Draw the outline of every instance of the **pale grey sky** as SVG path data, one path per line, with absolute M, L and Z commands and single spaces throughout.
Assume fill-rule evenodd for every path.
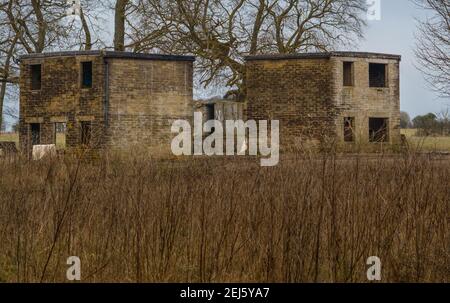
M 365 40 L 361 42 L 358 50 L 364 51 L 389 53 L 402 55 L 401 72 L 401 106 L 402 110 L 407 111 L 413 117 L 417 115 L 432 112 L 436 113 L 450 106 L 450 99 L 438 99 L 437 94 L 431 91 L 426 85 L 421 74 L 414 66 L 416 59 L 414 56 L 414 46 L 415 42 L 414 35 L 416 31 L 416 22 L 415 18 L 424 19 L 427 15 L 426 11 L 417 7 L 408 0 L 381 0 L 381 21 L 368 21 L 368 27 L 366 31 Z

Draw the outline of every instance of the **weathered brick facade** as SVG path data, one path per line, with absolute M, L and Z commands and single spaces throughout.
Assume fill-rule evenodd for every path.
M 21 150 L 29 152 L 32 147 L 31 128 L 39 125 L 39 144 L 55 144 L 55 123 L 67 123 L 66 144 L 68 149 L 80 146 L 82 139 L 81 124 L 86 121 L 91 125 L 90 145 L 94 148 L 120 148 L 129 149 L 134 145 L 143 146 L 153 150 L 169 151 L 171 139 L 170 128 L 173 119 L 192 119 L 193 81 L 193 57 L 136 54 L 117 52 L 92 51 L 90 52 L 70 52 L 28 55 L 21 58 L 20 137 Z M 92 62 L 92 88 L 82 88 L 82 62 Z M 32 89 L 32 65 L 41 65 L 41 89 Z
M 374 118 L 379 118 L 387 124 L 387 132 L 383 137 L 387 143 L 394 144 L 400 142 L 400 115 L 399 72 L 400 56 L 380 54 L 339 52 L 321 53 L 278 56 L 256 56 L 247 58 L 246 84 L 247 88 L 247 114 L 249 119 L 280 120 L 280 137 L 282 149 L 307 141 L 321 141 L 325 138 L 337 139 L 341 143 L 349 144 L 359 143 L 363 144 L 376 141 L 373 129 Z M 369 87 L 369 67 L 371 63 L 381 64 L 375 68 L 386 68 L 384 73 L 371 68 L 371 74 L 382 78 L 385 82 L 385 87 Z M 345 143 L 344 130 L 346 117 L 352 121 L 351 129 L 355 138 Z M 351 73 L 347 76 L 352 78 L 352 84 L 344 87 L 344 62 L 351 62 Z
M 89 52 L 69 52 L 29 55 L 21 58 L 20 144 L 23 151 L 31 151 L 34 134 L 39 133 L 38 144 L 55 144 L 56 123 L 66 123 L 66 148 L 75 148 L 83 144 L 82 127 L 88 122 L 90 129 L 90 146 L 96 148 L 114 148 L 130 150 L 134 146 L 145 147 L 156 152 L 168 153 L 173 135 L 170 133 L 172 121 L 179 119 L 193 119 L 193 57 L 133 54 L 118 52 L 93 51 Z M 247 98 L 246 118 L 257 120 L 280 120 L 281 147 L 285 149 L 307 141 L 320 141 L 326 138 L 334 138 L 343 144 L 366 143 L 379 140 L 392 144 L 400 142 L 400 122 L 399 73 L 400 56 L 364 53 L 334 52 L 283 56 L 259 56 L 247 58 L 246 86 Z M 223 104 L 219 102 L 212 107 L 214 116 L 223 109 L 224 119 L 242 110 L 228 102 Z M 91 61 L 90 86 L 84 87 L 84 65 Z M 383 130 L 383 136 L 375 135 L 375 130 Z M 39 89 L 31 89 L 39 81 Z M 40 78 L 34 74 L 40 68 Z M 351 135 L 349 140 L 349 125 Z

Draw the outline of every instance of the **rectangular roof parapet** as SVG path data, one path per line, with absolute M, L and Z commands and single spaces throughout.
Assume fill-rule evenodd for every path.
M 168 55 L 158 54 L 147 54 L 127 52 L 108 51 L 100 50 L 93 51 L 67 51 L 61 52 L 41 53 L 29 54 L 21 56 L 19 60 L 34 59 L 54 58 L 61 57 L 91 56 L 101 56 L 105 58 L 134 59 L 139 60 L 149 60 L 172 61 L 195 61 L 195 57 L 193 56 Z
M 381 59 L 386 59 L 401 60 L 401 55 L 386 54 L 380 53 L 358 52 L 335 52 L 331 52 L 309 53 L 287 54 L 258 55 L 245 57 L 245 61 L 268 60 L 278 60 L 301 59 L 328 59 L 332 57 L 351 57 L 358 58 Z

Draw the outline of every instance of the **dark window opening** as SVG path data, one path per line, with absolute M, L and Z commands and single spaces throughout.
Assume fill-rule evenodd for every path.
M 353 62 L 344 62 L 343 65 L 343 81 L 344 81 L 343 85 L 346 86 L 352 86 L 354 85 L 353 66 Z
M 386 78 L 387 80 L 386 73 L 387 69 L 385 64 L 380 64 L 370 63 L 369 66 L 369 86 L 372 87 L 378 88 L 387 87 Z
M 207 121 L 215 120 L 215 105 L 213 104 L 207 104 L 206 109 Z M 215 128 L 212 128 L 211 130 L 211 134 L 215 132 Z
M 369 121 L 369 138 L 370 142 L 388 142 L 389 140 L 389 135 L 388 131 L 389 119 L 385 118 L 370 118 Z
M 81 66 L 82 72 L 82 88 L 92 88 L 93 81 L 92 72 L 92 62 L 83 62 L 81 64 L 83 65 Z
M 38 123 L 34 123 L 30 124 L 31 139 L 31 143 L 33 146 L 36 145 L 40 145 L 40 140 L 41 142 L 40 135 L 40 124 Z
M 66 123 L 55 123 L 54 143 L 56 145 L 57 149 L 65 149 L 66 147 L 66 132 L 67 128 Z
M 42 76 L 41 65 L 31 65 L 31 89 L 34 90 L 40 90 L 41 88 L 41 82 Z
M 345 142 L 354 142 L 355 138 L 354 135 L 355 119 L 352 117 L 346 117 L 348 118 L 344 118 L 344 138 Z
M 81 144 L 86 146 L 90 145 L 91 141 L 92 131 L 92 127 L 91 122 L 87 121 L 83 121 L 82 123 L 81 121 Z
M 215 105 L 213 104 L 209 104 L 206 106 L 207 112 L 207 121 L 214 120 L 215 120 Z

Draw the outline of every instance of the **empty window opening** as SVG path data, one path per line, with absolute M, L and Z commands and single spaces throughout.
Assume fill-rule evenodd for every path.
M 81 63 L 82 75 L 82 82 L 81 84 L 82 88 L 92 88 L 93 79 L 92 74 L 92 62 L 83 62 Z
M 41 88 L 41 83 L 42 75 L 41 66 L 40 64 L 38 65 L 31 65 L 31 89 L 34 90 L 40 90 Z
M 389 119 L 385 118 L 370 118 L 369 121 L 369 138 L 370 142 L 388 142 L 389 140 L 389 133 L 388 131 Z
M 380 64 L 370 63 L 369 66 L 369 86 L 372 87 L 378 88 L 387 87 L 387 83 L 386 82 L 387 78 L 386 71 L 387 73 L 386 65 L 384 64 Z
M 344 62 L 343 65 L 343 85 L 346 86 L 353 86 L 354 84 L 354 78 L 353 73 L 354 75 L 353 68 L 353 62 Z
M 92 134 L 92 125 L 90 121 L 85 121 L 81 122 L 81 144 L 87 146 L 91 144 Z
M 207 120 L 207 121 L 214 120 L 215 120 L 215 105 L 213 104 L 207 104 L 206 108 Z
M 353 142 L 355 141 L 354 130 L 355 132 L 354 126 L 355 128 L 355 119 L 352 117 L 346 117 L 348 118 L 344 118 L 344 138 L 345 142 Z
M 66 132 L 67 128 L 66 123 L 55 123 L 55 129 L 54 138 L 54 142 L 58 150 L 59 149 L 65 149 L 66 147 Z
M 40 145 L 41 140 L 40 135 L 40 131 L 41 131 L 39 123 L 33 123 L 31 124 L 30 125 L 31 143 L 33 146 L 36 145 Z
M 215 120 L 216 117 L 215 112 L 215 104 L 207 104 L 206 109 L 207 121 L 210 121 Z M 215 132 L 215 128 L 213 127 L 211 130 L 211 134 Z

